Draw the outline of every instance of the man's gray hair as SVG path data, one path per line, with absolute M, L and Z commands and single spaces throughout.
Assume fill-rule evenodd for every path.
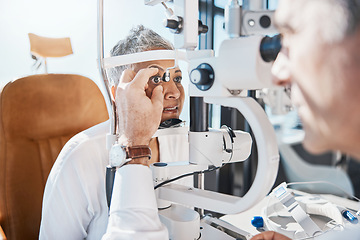
M 358 29 L 359 31 L 360 19 L 360 0 L 347 0 L 346 3 L 348 4 L 346 4 L 348 11 L 348 16 L 347 33 L 350 34 L 355 33 Z
M 322 15 L 327 19 L 323 19 L 321 26 L 325 27 L 320 30 L 327 40 L 334 41 L 340 41 L 346 37 L 352 35 L 358 31 L 360 26 L 360 0 L 321 0 L 327 5 L 323 5 L 325 9 L 319 9 L 319 11 L 327 12 L 327 15 Z
M 110 52 L 110 56 L 116 56 L 129 54 L 151 50 L 156 49 L 162 49 L 173 50 L 174 48 L 172 44 L 168 41 L 152 30 L 147 28 L 142 25 L 138 25 L 130 30 L 130 34 L 124 39 L 119 41 L 112 49 Z M 133 67 L 130 65 L 122 65 L 124 66 L 119 66 L 108 70 L 108 75 L 110 81 L 117 85 L 121 76 L 121 75 L 124 70 Z

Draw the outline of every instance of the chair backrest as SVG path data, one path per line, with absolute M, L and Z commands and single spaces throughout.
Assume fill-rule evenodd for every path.
M 69 55 L 73 53 L 71 43 L 71 41 L 69 37 L 65 38 L 52 38 L 44 37 L 31 33 L 28 34 L 28 35 L 30 43 L 30 51 L 32 54 L 37 56 L 46 58 L 47 57 L 61 57 Z
M 45 74 L 41 75 L 34 75 L 18 79 L 7 84 L 0 93 L 0 223 L 8 240 L 38 239 L 41 214 L 43 192 L 47 178 L 53 164 L 64 144 L 73 136 L 83 130 L 108 119 L 108 114 L 104 98 L 96 84 L 90 79 L 82 76 L 69 74 Z

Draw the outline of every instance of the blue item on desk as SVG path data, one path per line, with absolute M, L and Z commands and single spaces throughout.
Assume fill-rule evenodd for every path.
M 262 217 L 260 216 L 254 216 L 251 221 L 251 223 L 254 227 L 259 228 L 263 228 L 264 226 L 264 221 Z
M 358 220 L 350 211 L 346 210 L 342 212 L 342 216 L 350 222 L 355 224 L 359 221 Z

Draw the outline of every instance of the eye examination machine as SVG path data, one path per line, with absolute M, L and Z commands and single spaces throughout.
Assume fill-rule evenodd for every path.
M 105 58 L 103 46 L 103 0 L 99 0 L 98 27 L 98 55 L 99 67 L 104 84 L 112 101 L 111 128 L 107 141 L 108 151 L 115 147 L 118 127 L 115 103 L 110 93 L 111 87 L 106 74 L 106 70 L 113 67 L 154 60 L 175 60 L 175 67 L 181 61 L 186 62 L 189 79 L 190 126 L 186 127 L 179 125 L 159 128 L 155 136 L 179 134 L 188 134 L 189 150 L 189 158 L 181 162 L 155 163 L 151 166 L 158 206 L 160 219 L 169 230 L 169 239 L 249 239 L 259 231 L 270 230 L 279 232 L 293 239 L 312 239 L 332 231 L 341 231 L 345 226 L 359 227 L 357 212 L 360 206 L 352 201 L 341 203 L 321 195 L 309 194 L 291 189 L 289 184 L 283 183 L 273 189 L 279 166 L 279 154 L 277 137 L 273 126 L 261 105 L 253 98 L 248 96 L 248 90 L 264 90 L 262 94 L 271 107 L 282 109 L 289 108 L 289 98 L 286 89 L 273 86 L 271 82 L 271 66 L 281 48 L 281 36 L 277 34 L 273 23 L 274 11 L 267 10 L 263 0 L 248 0 L 239 5 L 238 0 L 229 1 L 225 9 L 225 29 L 229 37 L 222 42 L 216 54 L 211 50 L 197 50 L 199 35 L 207 33 L 207 27 L 198 18 L 198 1 L 190 0 L 145 0 L 144 4 L 151 6 L 162 4 L 167 15 L 163 25 L 173 31 L 175 50 L 156 50 L 120 56 Z M 229 163 L 245 161 L 250 155 L 253 141 L 256 141 L 258 160 L 255 178 L 248 192 L 242 197 L 218 193 L 204 189 L 204 174 L 216 170 Z M 254 140 L 249 133 L 224 126 L 219 129 L 209 128 L 206 104 L 213 104 L 237 109 L 244 117 L 251 128 Z M 108 205 L 110 205 L 112 186 L 117 164 L 113 161 L 111 153 L 106 175 Z M 243 220 L 252 223 L 251 229 L 228 219 L 242 218 L 240 213 L 251 211 L 255 206 L 256 210 L 252 215 L 253 219 Z M 175 180 L 195 174 L 198 178 L 197 188 L 177 184 Z M 239 217 L 231 218 L 224 217 L 220 219 L 204 214 L 204 210 Z M 168 76 L 166 72 L 160 81 L 167 81 Z

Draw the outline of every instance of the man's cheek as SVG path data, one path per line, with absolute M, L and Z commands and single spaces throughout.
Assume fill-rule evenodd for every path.
M 303 97 L 300 89 L 298 85 L 296 84 L 292 84 L 291 89 L 291 100 L 294 106 L 295 105 L 296 107 L 300 107 L 303 103 Z

